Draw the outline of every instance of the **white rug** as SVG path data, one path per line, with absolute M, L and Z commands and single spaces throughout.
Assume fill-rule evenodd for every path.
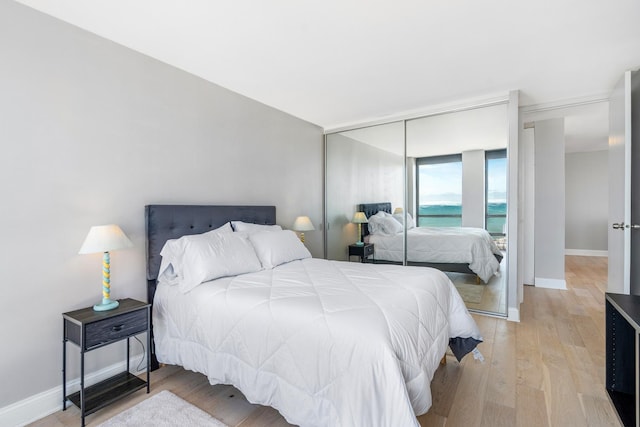
M 187 402 L 168 391 L 164 390 L 117 415 L 98 426 L 101 427 L 173 427 L 177 426 L 184 427 L 229 427 L 195 406 Z

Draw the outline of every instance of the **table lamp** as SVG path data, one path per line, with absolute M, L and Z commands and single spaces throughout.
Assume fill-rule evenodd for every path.
M 119 303 L 110 299 L 110 258 L 109 251 L 131 247 L 133 244 L 118 225 L 113 224 L 109 225 L 92 226 L 80 249 L 79 254 L 103 253 L 102 292 L 102 302 L 93 306 L 94 311 L 106 311 L 114 309 L 118 307 Z
M 403 208 L 401 207 L 396 207 L 393 212 L 394 216 L 396 214 L 402 214 L 403 212 Z
M 364 212 L 356 212 L 352 218 L 352 222 L 358 224 L 358 241 L 355 245 L 361 246 L 365 243 L 362 242 L 362 235 L 361 224 L 365 223 L 369 223 L 368 222 L 367 218 Z
M 311 231 L 316 229 L 308 216 L 298 216 L 295 221 L 293 225 L 292 229 L 300 233 L 300 239 L 304 244 L 304 231 Z

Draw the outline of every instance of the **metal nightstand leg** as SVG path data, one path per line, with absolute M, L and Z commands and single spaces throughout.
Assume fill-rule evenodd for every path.
M 62 347 L 63 345 L 62 364 L 62 410 L 65 411 L 66 409 L 66 343 L 67 341 L 63 333 Z M 63 331 L 65 326 L 63 319 Z
M 85 425 L 85 391 L 84 382 L 85 356 L 85 352 L 81 351 L 80 375 L 80 399 L 81 421 L 81 426 L 84 427 Z

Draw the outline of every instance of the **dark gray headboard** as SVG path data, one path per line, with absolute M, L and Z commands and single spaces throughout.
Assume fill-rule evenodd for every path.
M 358 211 L 364 212 L 367 218 L 375 214 L 380 211 L 383 211 L 388 213 L 392 213 L 392 206 L 390 202 L 383 202 L 379 203 L 358 204 Z M 367 224 L 363 224 L 362 231 L 363 237 L 369 234 L 368 228 Z
M 145 210 L 146 244 L 146 252 L 147 264 L 146 268 L 147 282 L 147 297 L 149 303 L 153 303 L 161 260 L 160 252 L 166 241 L 186 235 L 203 233 L 219 227 L 230 221 L 241 221 L 260 224 L 275 224 L 276 216 L 275 206 L 213 206 L 191 205 L 146 205 Z M 158 369 L 159 365 L 155 353 L 155 347 L 153 343 L 150 350 L 151 366 L 152 370 Z M 151 325 L 151 335 L 153 341 L 153 325 Z
M 160 252 L 166 241 L 170 239 L 175 239 L 185 235 L 198 234 L 206 232 L 221 226 L 227 222 L 235 220 L 260 224 L 275 224 L 276 216 L 275 206 L 217 206 L 195 205 L 147 205 L 145 209 L 146 241 L 146 248 L 147 262 L 146 273 L 150 288 L 153 281 L 153 289 L 149 289 L 148 297 L 150 303 L 155 292 L 155 282 L 157 278 L 161 260 Z

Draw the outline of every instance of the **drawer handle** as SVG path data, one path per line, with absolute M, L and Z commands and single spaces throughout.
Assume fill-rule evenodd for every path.
M 118 332 L 122 330 L 124 325 L 122 324 L 118 325 L 116 325 L 112 327 L 112 331 L 114 332 Z

